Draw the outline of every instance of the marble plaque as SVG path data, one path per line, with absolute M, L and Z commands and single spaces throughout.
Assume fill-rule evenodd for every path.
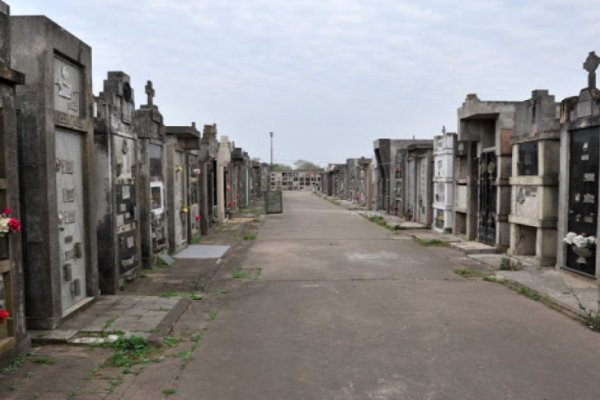
M 456 188 L 456 203 L 455 203 L 458 208 L 463 209 L 463 210 L 467 208 L 467 186 L 465 185 L 457 185 Z
M 517 190 L 516 196 L 515 215 L 520 216 L 534 218 L 537 216 L 539 207 L 538 203 L 537 188 L 535 187 L 519 187 L 515 189 Z
M 54 109 L 61 112 L 79 117 L 80 115 L 81 76 L 80 68 L 58 57 L 54 57 L 54 74 L 53 78 L 54 90 Z

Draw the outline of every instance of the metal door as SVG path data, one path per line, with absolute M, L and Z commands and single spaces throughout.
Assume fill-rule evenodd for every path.
M 568 231 L 591 236 L 596 236 L 597 228 L 598 193 L 599 153 L 599 137 L 600 129 L 596 127 L 571 132 L 571 139 L 569 185 L 568 220 Z M 596 269 L 595 261 L 596 247 L 590 248 L 590 252 L 581 257 L 574 252 L 570 245 L 567 251 L 567 267 L 585 274 L 595 275 Z
M 497 162 L 496 155 L 493 151 L 482 153 L 479 162 L 479 180 L 478 223 L 478 240 L 483 243 L 490 245 L 495 245 L 496 235 L 496 204 L 497 188 L 496 184 L 497 170 Z
M 185 191 L 185 183 L 184 156 L 183 152 L 175 151 L 175 164 L 176 166 L 174 174 L 174 208 L 173 213 L 175 222 L 174 226 L 175 232 L 175 244 L 176 248 L 185 245 L 187 241 L 187 219 L 189 210 L 186 205 L 185 200 L 186 196 Z
M 407 182 L 406 193 L 407 191 L 406 200 L 406 211 L 408 219 L 414 220 L 415 216 L 415 168 L 415 163 L 414 159 L 408 160 Z
M 418 159 L 419 181 L 418 199 L 417 216 L 417 221 L 421 223 L 426 223 L 427 210 L 428 204 L 428 188 L 427 169 L 428 163 L 426 158 Z
M 80 134 L 56 130 L 56 183 L 58 222 L 59 257 L 61 269 L 61 296 L 63 313 L 71 306 L 86 297 L 86 272 L 87 256 L 85 252 L 85 206 L 83 198 L 83 151 L 84 137 Z

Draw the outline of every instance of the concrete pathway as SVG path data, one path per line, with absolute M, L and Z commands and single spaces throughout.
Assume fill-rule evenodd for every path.
M 465 279 L 454 274 L 453 270 L 464 265 L 465 259 L 453 249 L 423 247 L 385 229 L 309 193 L 284 193 L 284 214 L 269 216 L 247 258 L 240 261 L 240 267 L 263 271 L 260 279 L 248 281 L 228 298 L 211 324 L 193 358 L 170 387 L 169 399 L 243 400 L 344 399 L 520 399 L 598 399 L 600 391 L 600 336 L 567 317 L 495 283 Z M 138 398 L 131 391 L 121 398 Z

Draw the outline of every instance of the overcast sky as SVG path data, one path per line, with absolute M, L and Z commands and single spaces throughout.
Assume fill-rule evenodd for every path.
M 541 0 L 535 1 L 451 0 L 257 0 L 253 1 L 181 0 L 3 0 L 9 3 L 13 15 L 44 14 L 93 47 L 94 93 L 98 93 L 108 70 L 121 70 L 131 75 L 137 105 L 145 103 L 144 84 L 149 79 L 154 82 L 157 103 L 168 125 L 180 125 L 218 123 L 219 134 L 227 135 L 254 157 L 269 161 L 269 130 L 275 133 L 275 161 L 290 164 L 300 158 L 322 165 L 352 157 L 371 156 L 373 141 L 378 138 L 432 138 L 445 125 L 451 132 L 456 130 L 456 111 L 468 93 L 476 92 L 482 100 L 526 100 L 533 89 L 547 89 L 559 99 L 576 94 L 588 82 L 582 64 L 590 50 L 600 50 L 600 0 Z

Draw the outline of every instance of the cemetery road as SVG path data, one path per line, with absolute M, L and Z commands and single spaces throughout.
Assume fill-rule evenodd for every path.
M 171 399 L 243 400 L 374 399 L 598 399 L 600 392 L 600 336 L 569 318 L 495 283 L 465 279 L 453 273 L 463 258 L 451 249 L 422 247 L 407 236 L 395 234 L 310 193 L 284 192 L 284 214 L 269 216 L 242 266 L 262 269 L 261 279 L 247 282 L 234 293 L 211 324 L 194 358 L 184 370 Z

